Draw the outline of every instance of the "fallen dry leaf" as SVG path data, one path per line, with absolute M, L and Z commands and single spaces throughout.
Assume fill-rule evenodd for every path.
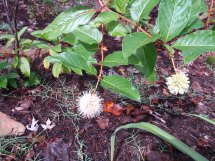
M 128 105 L 126 108 L 126 115 L 128 115 L 133 111 L 135 107 L 131 105 Z
M 55 142 L 48 143 L 46 150 L 45 160 L 43 161 L 55 161 L 60 160 L 65 161 L 69 161 L 69 157 L 67 149 L 69 148 L 69 144 L 67 144 L 60 138 L 59 138 L 54 141 Z
M 123 107 L 121 105 L 117 104 L 113 103 L 115 102 L 110 101 L 106 101 L 104 104 L 104 108 L 103 111 L 106 112 L 113 114 L 115 116 L 120 116 L 123 112 Z
M 109 125 L 109 118 L 100 117 L 95 121 L 97 122 L 99 127 L 102 129 L 106 129 Z
M 34 157 L 35 153 L 32 147 L 28 152 L 25 157 L 25 161 L 33 160 L 31 159 Z
M 0 135 L 4 136 L 7 135 L 20 135 L 24 134 L 25 130 L 25 126 L 18 122 L 12 119 L 8 116 L 5 114 L 0 112 Z

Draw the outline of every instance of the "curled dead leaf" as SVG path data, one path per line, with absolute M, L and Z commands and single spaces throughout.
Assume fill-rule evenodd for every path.
M 123 112 L 123 107 L 121 105 L 117 104 L 113 103 L 115 102 L 110 101 L 106 101 L 104 104 L 104 108 L 103 111 L 106 112 L 113 114 L 115 116 L 120 116 Z

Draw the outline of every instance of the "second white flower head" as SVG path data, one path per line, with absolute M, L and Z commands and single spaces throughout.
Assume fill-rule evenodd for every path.
M 102 110 L 102 105 L 103 99 L 99 97 L 97 93 L 94 93 L 90 91 L 86 92 L 84 92 L 84 94 L 77 99 L 78 111 L 83 117 L 90 118 L 97 117 L 101 113 L 103 109 Z
M 188 91 L 190 82 L 189 79 L 185 73 L 181 71 L 177 71 L 176 74 L 174 74 L 166 79 L 167 81 L 166 83 L 170 92 L 171 93 L 175 95 L 179 94 L 183 94 L 187 92 Z

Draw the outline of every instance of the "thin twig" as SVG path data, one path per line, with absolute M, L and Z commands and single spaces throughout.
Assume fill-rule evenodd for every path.
M 205 28 L 207 29 L 208 28 L 211 16 L 213 13 L 214 0 L 211 0 L 210 7 L 208 14 L 208 16 Z
M 101 60 L 101 63 L 98 78 L 97 76 L 97 81 L 96 85 L 94 89 L 94 91 L 95 93 L 97 89 L 100 81 L 102 79 L 103 69 L 104 54 L 104 42 L 103 44 L 104 36 L 104 24 L 101 24 L 101 27 L 103 38 L 100 45 Z
M 19 52 L 20 48 L 18 35 L 17 24 L 17 15 L 19 4 L 19 0 L 16 0 L 15 5 L 14 11 L 13 14 L 14 30 L 15 44 L 15 50 L 17 54 L 18 56 L 19 54 Z
M 152 37 L 148 32 L 143 29 L 136 23 L 127 18 L 122 15 L 119 14 L 119 17 L 125 20 L 136 27 L 138 30 L 144 33 L 150 38 Z M 114 12 L 112 10 L 107 7 L 106 6 L 106 10 Z

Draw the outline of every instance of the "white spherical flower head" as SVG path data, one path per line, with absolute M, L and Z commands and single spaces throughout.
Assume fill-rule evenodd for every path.
M 179 94 L 183 94 L 187 92 L 188 91 L 190 82 L 189 79 L 185 73 L 181 71 L 177 71 L 176 74 L 174 74 L 166 79 L 167 81 L 166 83 L 170 92 L 171 93 L 175 95 L 177 95 L 179 92 Z
M 94 93 L 90 91 L 86 92 L 84 92 L 82 96 L 78 97 L 77 101 L 78 107 L 78 111 L 82 116 L 87 118 L 91 118 L 99 116 L 102 111 L 103 111 L 102 106 L 103 99 L 99 97 L 97 93 Z

